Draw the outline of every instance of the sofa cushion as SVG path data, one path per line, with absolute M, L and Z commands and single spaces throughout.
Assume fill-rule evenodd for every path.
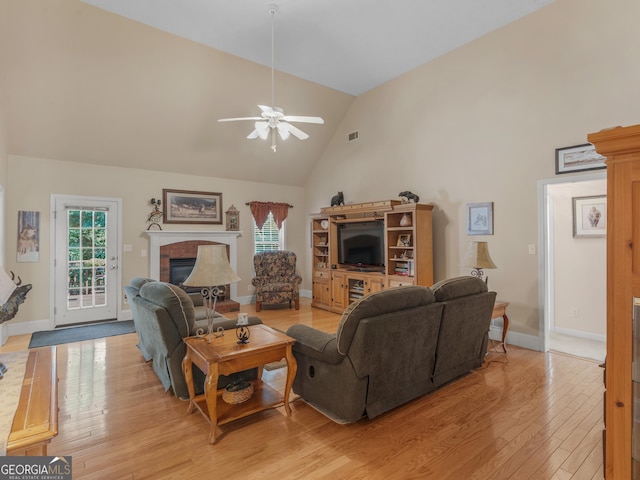
M 182 289 L 174 285 L 163 282 L 150 282 L 143 285 L 140 289 L 139 296 L 157 305 L 162 306 L 168 310 L 170 316 L 175 322 L 181 337 L 187 337 L 194 331 L 195 323 L 195 312 L 193 302 L 187 293 Z
M 444 280 L 436 283 L 431 288 L 435 296 L 435 301 L 442 302 L 456 298 L 482 293 L 487 292 L 488 290 L 486 283 L 477 277 L 467 276 L 462 276 Z
M 135 277 L 130 281 L 130 285 L 137 289 L 138 290 L 144 285 L 147 283 L 151 282 L 155 282 L 156 280 L 150 278 L 140 277 Z
M 412 308 L 422 305 L 430 304 L 435 302 L 435 297 L 429 288 L 422 286 L 404 286 L 391 288 L 369 294 L 350 304 L 341 317 L 337 332 L 337 346 L 339 353 L 345 356 L 361 319 Z

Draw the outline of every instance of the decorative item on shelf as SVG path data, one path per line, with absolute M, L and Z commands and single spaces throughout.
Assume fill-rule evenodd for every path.
M 227 385 L 222 392 L 222 399 L 229 404 L 238 404 L 246 401 L 250 399 L 254 391 L 252 383 L 250 381 L 239 379 Z
M 471 275 L 479 278 L 482 280 L 484 275 L 482 269 L 493 269 L 497 268 L 490 256 L 487 242 L 481 242 L 477 241 L 470 243 L 464 259 L 462 265 L 466 267 L 471 267 L 475 270 L 471 271 Z M 488 276 L 484 280 L 488 285 Z
M 331 206 L 335 206 L 344 205 L 344 196 L 342 191 L 339 191 L 338 193 L 331 198 Z
M 407 212 L 405 212 L 401 218 L 399 224 L 402 227 L 408 227 L 412 225 L 412 220 L 411 215 Z
M 413 203 L 418 203 L 419 201 L 419 196 L 409 191 L 403 191 L 398 194 L 401 197 L 402 203 L 411 203 L 413 200 Z
M 188 278 L 183 282 L 183 286 L 200 287 L 204 302 L 207 322 L 207 331 L 206 338 L 210 343 L 212 335 L 214 337 L 213 324 L 216 304 L 218 296 L 224 291 L 224 285 L 240 281 L 240 279 L 230 266 L 226 251 L 226 245 L 198 245 L 196 262 L 192 271 Z M 199 329 L 198 336 L 204 336 L 204 332 Z
M 160 207 L 162 203 L 160 199 L 151 198 L 149 203 L 153 206 L 153 210 L 149 214 L 147 220 L 148 225 L 147 230 L 150 230 L 156 228 L 162 231 L 162 226 L 158 223 L 162 220 L 163 214 L 159 207 Z
M 329 221 L 325 219 L 320 222 L 320 224 L 321 228 L 327 230 L 329 226 Z
M 411 246 L 411 234 L 399 234 L 397 242 L 397 246 L 402 247 L 407 247 Z
M 225 212 L 226 218 L 226 231 L 239 231 L 239 211 L 234 205 L 230 205 L 232 206 Z
M 248 313 L 239 313 L 237 318 L 236 329 L 236 335 L 238 339 L 238 344 L 245 344 L 249 343 L 250 333 L 248 319 Z

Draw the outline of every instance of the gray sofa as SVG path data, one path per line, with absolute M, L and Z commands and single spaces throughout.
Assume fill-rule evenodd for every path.
M 343 314 L 336 333 L 330 334 L 299 324 L 290 327 L 286 333 L 297 340 L 292 349 L 299 366 L 292 388 L 305 401 L 337 423 L 353 423 L 365 416 L 373 418 L 412 399 L 430 392 L 442 385 L 482 365 L 486 353 L 490 323 L 496 293 L 488 291 L 485 282 L 474 277 L 458 277 L 437 283 L 431 287 L 413 286 L 392 288 L 370 294 L 351 304 Z
M 186 346 L 183 340 L 184 337 L 195 335 L 199 326 L 196 322 L 198 316 L 203 317 L 204 313 L 201 299 L 199 311 L 194 304 L 194 299 L 198 302 L 199 295 L 191 296 L 175 285 L 146 278 L 136 277 L 124 288 L 132 313 L 134 324 L 139 340 L 138 347 L 145 360 L 151 362 L 154 371 L 167 391 L 170 387 L 178 398 L 188 398 L 188 392 L 182 369 L 182 361 L 186 353 Z M 221 376 L 217 387 L 221 388 L 238 376 L 249 379 L 256 378 L 256 369 L 227 377 Z M 236 319 L 231 319 L 218 315 L 214 320 L 214 329 L 221 327 L 225 329 L 235 328 Z M 194 366 L 194 381 L 197 392 L 201 392 L 204 379 L 203 373 Z M 249 324 L 263 323 L 259 317 L 249 317 Z

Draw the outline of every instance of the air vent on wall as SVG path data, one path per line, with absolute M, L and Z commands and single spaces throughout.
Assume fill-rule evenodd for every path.
M 358 132 L 359 131 L 355 131 L 347 134 L 346 139 L 346 143 L 347 143 L 358 140 L 359 135 Z

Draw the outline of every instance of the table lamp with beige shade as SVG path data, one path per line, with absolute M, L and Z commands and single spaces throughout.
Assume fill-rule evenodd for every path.
M 484 277 L 483 269 L 495 269 L 497 267 L 491 258 L 488 248 L 488 242 L 475 241 L 470 243 L 462 264 L 462 266 L 474 268 L 470 275 L 477 277 L 482 280 L 484 278 L 485 283 L 488 283 L 488 277 Z
M 200 287 L 205 307 L 208 330 L 206 335 L 211 336 L 213 333 L 213 323 L 217 299 L 218 295 L 224 292 L 227 284 L 236 283 L 241 280 L 233 270 L 229 262 L 225 245 L 198 245 L 196 261 L 193 269 L 191 273 L 183 283 L 184 286 L 195 287 Z

